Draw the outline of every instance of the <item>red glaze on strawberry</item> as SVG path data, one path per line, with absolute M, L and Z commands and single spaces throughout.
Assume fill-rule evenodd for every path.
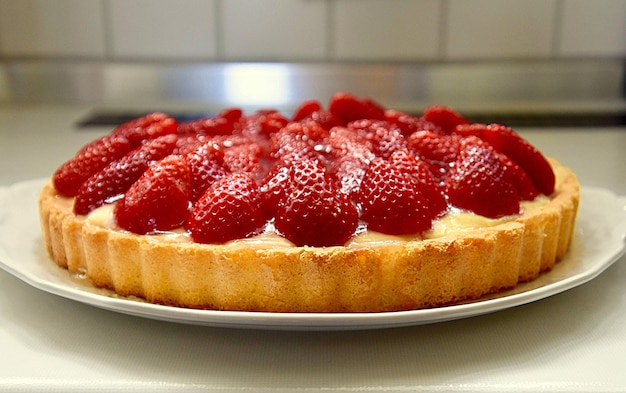
M 264 151 L 262 147 L 254 143 L 244 143 L 246 144 L 237 145 L 224 149 L 224 155 L 223 159 L 225 168 L 230 172 L 235 173 L 240 172 L 247 173 L 254 177 L 255 179 L 260 178 L 264 175 L 264 169 L 261 161 Z
M 358 197 L 361 207 L 361 218 L 366 221 L 369 229 L 380 232 L 393 235 L 413 234 L 425 231 L 431 228 L 434 216 L 431 212 L 427 198 L 422 189 L 422 185 L 410 175 L 390 162 L 381 158 L 375 158 L 362 180 Z
M 317 162 L 308 160 L 291 163 L 288 172 L 289 183 L 287 188 L 288 196 L 277 206 L 274 224 L 277 231 L 297 246 L 321 246 L 342 245 L 353 235 L 358 223 L 358 215 L 355 205 L 343 194 L 336 191 L 333 180 Z
M 469 123 L 466 119 L 457 112 L 447 106 L 439 105 L 434 105 L 427 107 L 423 114 L 423 119 L 439 127 L 447 134 L 451 133 L 455 128 L 456 126 Z
M 323 110 L 323 108 L 320 102 L 316 100 L 308 100 L 301 103 L 292 116 L 292 121 L 300 121 L 306 119 L 310 119 L 313 113 Z
M 426 162 L 435 180 L 439 182 L 443 181 L 447 173 L 454 164 L 458 156 L 460 137 L 456 135 L 442 135 L 429 131 L 418 131 L 407 138 L 407 145 L 409 149 L 413 154 Z
M 379 120 L 362 119 L 348 124 L 347 128 L 351 129 L 363 136 L 365 143 L 372 152 L 378 156 L 385 158 L 389 158 L 393 152 L 406 149 L 407 145 L 405 138 L 398 128 L 385 121 Z
M 191 179 L 192 189 L 191 200 L 195 202 L 204 194 L 207 188 L 227 174 L 227 170 L 223 167 L 223 159 L 224 155 L 223 151 L 217 149 L 212 141 L 208 141 L 198 147 L 194 150 L 185 155 L 185 159 L 191 171 Z
M 254 180 L 250 175 L 243 173 L 235 173 L 226 176 L 211 185 L 194 206 L 189 217 L 186 227 L 189 231 L 193 240 L 199 243 L 222 243 L 232 240 L 244 238 L 260 233 L 266 222 L 261 205 L 261 199 L 258 187 Z
M 490 145 L 478 138 L 473 136 L 461 140 L 458 158 L 448 174 L 445 182 L 446 192 L 450 204 L 459 208 L 468 210 L 480 215 L 491 218 L 496 218 L 508 215 L 518 214 L 520 210 L 519 198 L 511 173 L 503 162 L 499 158 L 497 153 Z
M 129 141 L 135 145 L 139 145 L 146 140 L 169 134 L 173 134 L 177 132 L 177 123 L 175 119 L 163 113 L 155 112 L 134 120 L 130 121 L 119 126 L 113 131 L 113 135 L 125 136 Z
M 427 121 L 422 117 L 418 117 L 412 116 L 403 112 L 391 109 L 387 109 L 385 112 L 385 120 L 399 129 L 404 136 L 407 137 L 418 131 L 431 131 L 440 134 L 445 134 L 442 128 L 432 123 Z
M 70 160 L 61 165 L 53 175 L 53 182 L 56 189 L 60 194 L 69 197 L 75 196 L 83 183 L 90 177 L 105 167 L 110 163 L 126 155 L 134 147 L 126 137 L 115 135 L 108 135 L 90 143 L 84 147 Z
M 421 191 L 427 200 L 431 215 L 435 217 L 442 215 L 447 209 L 447 203 L 442 189 L 434 179 L 426 163 L 417 158 L 406 150 L 400 150 L 393 153 L 389 160 L 398 170 L 407 174 L 421 184 Z
M 548 161 L 535 148 L 509 128 L 498 125 L 470 124 L 459 114 L 446 106 L 430 106 L 421 117 L 386 108 L 371 100 L 341 92 L 332 96 L 327 108 L 313 100 L 302 103 L 290 119 L 275 110 L 260 110 L 247 116 L 238 108 L 227 108 L 214 117 L 180 124 L 166 114 L 154 113 L 121 125 L 109 135 L 86 146 L 54 173 L 53 181 L 60 195 L 75 196 L 75 213 L 84 214 L 101 205 L 119 200 L 114 212 L 121 228 L 141 234 L 170 229 L 187 221 L 190 209 L 194 210 L 195 218 L 187 223 L 188 230 L 196 232 L 197 241 L 219 243 L 221 235 L 208 233 L 222 230 L 221 225 L 209 220 L 203 211 L 213 211 L 216 217 L 231 220 L 222 240 L 256 233 L 268 223 L 297 245 L 328 246 L 344 244 L 354 234 L 358 220 L 370 229 L 389 234 L 420 233 L 430 228 L 432 220 L 446 213 L 450 204 L 491 218 L 519 213 L 519 200 L 532 200 L 541 192 L 548 195 L 554 191 L 554 175 Z M 237 206 L 252 224 L 235 223 L 234 208 L 226 206 Z M 241 193 L 241 202 L 228 203 L 237 193 Z
M 145 234 L 157 231 L 165 231 L 180 227 L 186 222 L 189 212 L 191 189 L 191 172 L 183 156 L 177 155 L 170 155 L 154 164 L 133 184 L 116 205 L 114 213 L 118 225 L 123 229 L 139 234 Z
M 338 118 L 342 120 L 346 124 L 353 121 L 363 119 L 383 120 L 385 117 L 384 108 L 379 104 L 368 98 L 358 98 L 351 94 L 344 92 L 337 92 L 331 98 L 329 104 L 329 111 Z
M 308 120 L 290 123 L 279 131 L 271 136 L 270 143 L 270 155 L 277 160 L 288 161 L 307 159 L 317 160 L 323 163 L 326 161 L 325 155 L 328 150 L 328 142 L 329 132 L 314 121 Z
M 550 195 L 554 192 L 555 182 L 555 175 L 549 163 L 543 155 L 543 154 L 513 130 L 503 125 L 492 124 L 486 127 L 484 131 L 484 138 L 499 151 L 506 155 L 521 166 L 530 177 L 538 190 L 545 195 Z
M 127 154 L 123 157 L 113 162 L 89 178 L 79 189 L 74 202 L 74 213 L 84 215 L 112 200 L 116 199 L 135 183 L 151 164 L 171 154 L 176 146 L 177 136 L 173 134 L 169 134 L 148 141 Z

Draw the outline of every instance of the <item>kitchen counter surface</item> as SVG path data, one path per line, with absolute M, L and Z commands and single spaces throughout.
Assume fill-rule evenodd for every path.
M 43 292 L 0 270 L 0 391 L 94 392 L 223 391 L 363 391 L 508 392 L 626 392 L 626 291 L 626 256 L 589 283 L 539 301 L 490 314 L 455 321 L 409 327 L 375 330 L 334 332 L 297 332 L 215 328 L 164 322 L 102 310 Z M 0 188 L 26 180 L 44 178 L 82 145 L 110 130 L 103 128 L 75 129 L 74 124 L 88 113 L 90 107 L 42 106 L 0 106 Z M 574 169 L 584 187 L 601 187 L 626 196 L 626 129 L 614 128 L 557 129 L 522 129 L 518 131 L 544 152 Z

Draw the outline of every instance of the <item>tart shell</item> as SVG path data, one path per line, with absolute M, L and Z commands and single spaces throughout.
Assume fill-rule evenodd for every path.
M 375 312 L 409 310 L 439 306 L 472 299 L 513 287 L 519 283 L 533 280 L 563 258 L 572 241 L 580 195 L 580 187 L 575 175 L 555 160 L 549 160 L 557 177 L 556 189 L 547 204 L 502 224 L 453 236 L 400 243 L 386 243 L 347 247 L 255 247 L 248 245 L 212 245 L 166 241 L 157 236 L 139 235 L 98 226 L 73 213 L 71 201 L 58 195 L 50 181 L 43 187 L 39 200 L 40 215 L 45 244 L 51 257 L 57 264 L 73 273 L 85 274 L 96 287 L 107 288 L 122 296 L 136 296 L 153 303 L 202 309 L 279 312 Z

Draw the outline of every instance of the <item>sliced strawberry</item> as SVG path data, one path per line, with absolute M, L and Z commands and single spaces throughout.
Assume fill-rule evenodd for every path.
M 362 119 L 369 119 L 382 120 L 385 116 L 383 107 L 379 104 L 368 98 L 361 99 L 349 93 L 343 92 L 338 92 L 333 95 L 330 100 L 328 110 L 340 119 L 346 124 L 352 121 Z
M 432 176 L 427 164 L 417 158 L 406 150 L 400 150 L 393 153 L 389 160 L 395 168 L 413 177 L 417 182 L 421 184 L 421 190 L 428 202 L 429 208 L 433 217 L 439 216 L 447 210 L 447 203 L 443 191 Z
M 70 160 L 61 165 L 56 171 L 53 176 L 53 182 L 56 189 L 60 194 L 69 197 L 75 196 L 83 183 L 90 177 L 102 169 L 110 163 L 122 157 L 132 150 L 133 146 L 126 137 L 114 135 L 108 135 L 90 143 L 84 147 Z
M 177 136 L 173 134 L 169 134 L 148 141 L 130 152 L 120 159 L 113 162 L 89 178 L 79 189 L 74 202 L 74 210 L 76 214 L 84 215 L 112 200 L 116 199 L 128 189 L 148 168 L 151 164 L 169 155 L 176 148 Z
M 505 126 L 496 124 L 488 125 L 484 132 L 484 138 L 499 151 L 508 156 L 522 167 L 532 180 L 537 189 L 542 193 L 546 195 L 550 195 L 554 192 L 555 182 L 555 175 L 549 163 L 542 153 L 513 130 Z
M 250 175 L 243 173 L 236 173 L 227 175 L 211 185 L 194 206 L 187 222 L 186 226 L 195 242 L 202 243 L 222 243 L 232 240 L 244 238 L 260 233 L 263 228 L 265 221 L 261 205 L 261 199 L 258 187 Z
M 440 127 L 447 133 L 451 133 L 457 125 L 469 123 L 461 114 L 446 106 L 440 105 L 434 105 L 427 107 L 423 114 L 423 119 Z
M 361 218 L 366 221 L 369 229 L 391 235 L 413 234 L 425 231 L 431 228 L 433 215 L 430 210 L 426 196 L 422 191 L 422 185 L 411 176 L 397 168 L 390 162 L 381 158 L 375 158 L 362 180 L 358 198 L 361 205 Z
M 155 112 L 120 125 L 112 133 L 112 134 L 126 137 L 129 141 L 135 145 L 138 145 L 145 140 L 154 138 L 168 134 L 172 134 L 177 132 L 177 121 L 173 118 L 163 113 Z
M 277 207 L 274 225 L 278 232 L 298 246 L 324 246 L 343 245 L 353 234 L 356 229 L 358 221 L 358 215 L 355 205 L 349 201 L 345 195 L 336 191 L 333 180 L 317 162 L 309 160 L 304 160 L 291 163 L 288 174 L 289 180 L 288 190 L 290 195 Z
M 519 213 L 519 197 L 511 173 L 505 164 L 500 160 L 496 151 L 487 143 L 476 137 L 468 137 L 461 141 L 458 159 L 446 177 L 446 193 L 451 205 L 468 210 L 480 215 L 491 218 L 495 218 Z
M 191 172 L 182 155 L 171 155 L 152 165 L 129 189 L 119 201 L 114 210 L 117 223 L 121 228 L 137 234 L 145 234 L 157 231 L 166 231 L 182 226 L 185 222 L 189 214 L 189 210 L 191 191 Z
M 208 187 L 215 182 L 225 176 L 227 172 L 223 165 L 223 161 L 224 153 L 216 148 L 212 141 L 208 141 L 198 147 L 194 150 L 185 155 L 185 159 L 190 169 L 191 173 L 192 190 L 191 201 L 197 201 L 205 192 Z

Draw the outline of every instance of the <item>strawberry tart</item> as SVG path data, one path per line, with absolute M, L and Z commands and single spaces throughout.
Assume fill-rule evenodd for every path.
M 290 117 L 272 109 L 246 114 L 232 107 L 213 117 L 180 123 L 164 113 L 153 113 L 124 124 L 86 146 L 58 168 L 41 191 L 39 205 L 44 240 L 51 258 L 60 266 L 120 295 L 138 297 L 154 303 L 201 309 L 279 312 L 382 312 L 436 307 L 481 297 L 534 279 L 564 258 L 572 240 L 580 194 L 579 182 L 569 169 L 544 155 L 510 128 L 502 125 L 471 123 L 449 107 L 434 105 L 417 116 L 386 108 L 372 100 L 341 92 L 333 95 L 326 107 L 314 100 L 303 102 Z

